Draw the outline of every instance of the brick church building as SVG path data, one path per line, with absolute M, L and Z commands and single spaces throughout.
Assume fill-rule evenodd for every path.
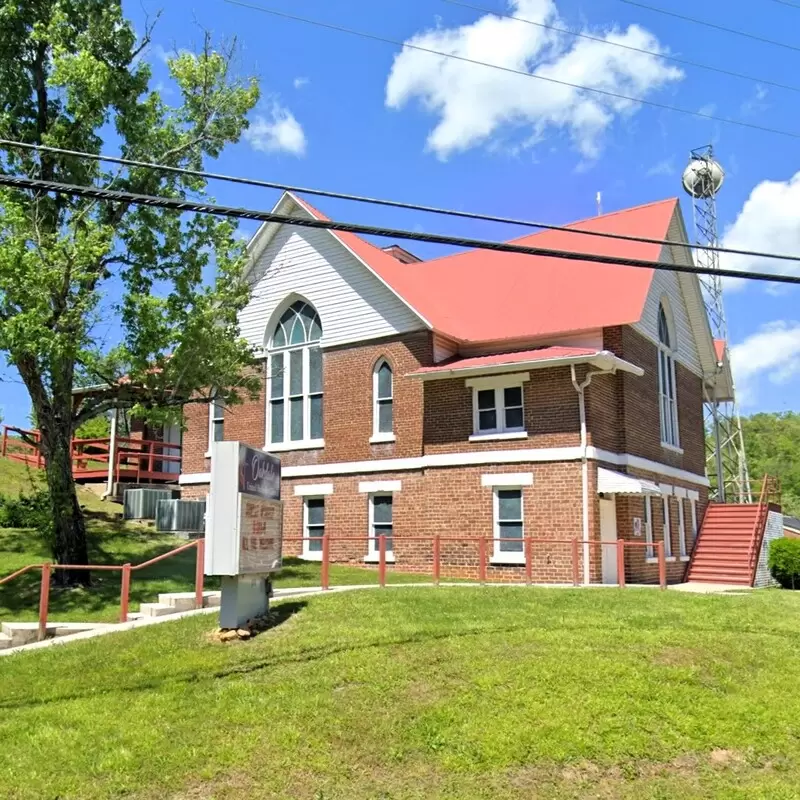
M 682 579 L 707 502 L 703 421 L 703 393 L 724 397 L 731 379 L 724 348 L 713 342 L 696 275 L 473 250 L 423 262 L 398 245 L 382 249 L 350 233 L 264 224 L 249 243 L 248 275 L 254 294 L 241 316 L 241 332 L 259 355 L 264 387 L 259 400 L 230 408 L 188 407 L 180 482 L 184 498 L 207 495 L 212 442 L 221 439 L 239 440 L 281 456 L 286 553 L 319 560 L 323 533 L 329 537 L 332 560 L 368 564 L 377 560 L 379 535 L 386 535 L 387 560 L 396 570 L 431 571 L 431 536 L 442 535 L 442 576 L 476 576 L 479 537 L 487 537 L 488 580 L 520 580 L 526 555 L 521 536 L 537 537 L 531 551 L 534 581 L 571 581 L 571 554 L 579 550 L 579 576 L 584 582 L 617 582 L 616 548 L 601 544 L 623 538 L 642 543 L 625 554 L 627 580 L 645 582 L 657 580 L 656 542 L 663 542 L 669 581 Z M 687 243 L 686 230 L 676 198 L 586 219 L 569 228 Z M 687 248 L 545 230 L 514 240 L 520 244 L 647 260 L 692 263 Z M 326 218 L 304 200 L 287 192 L 275 208 L 280 213 Z

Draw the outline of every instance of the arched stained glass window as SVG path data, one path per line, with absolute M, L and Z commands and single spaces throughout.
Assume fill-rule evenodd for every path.
M 322 326 L 316 310 L 305 301 L 297 300 L 285 311 L 274 328 L 269 344 L 269 442 L 273 444 L 321 441 L 323 436 L 323 396 L 322 353 L 319 344 L 322 334 Z

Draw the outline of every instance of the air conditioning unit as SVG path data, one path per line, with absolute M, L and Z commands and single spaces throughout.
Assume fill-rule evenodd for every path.
M 151 488 L 126 489 L 123 496 L 123 513 L 124 519 L 133 520 L 152 519 L 156 518 L 157 503 L 162 500 L 172 499 L 175 495 L 174 489 Z
M 161 532 L 179 534 L 202 534 L 205 530 L 205 520 L 206 504 L 204 500 L 192 500 L 166 499 L 158 501 L 156 516 L 156 531 Z

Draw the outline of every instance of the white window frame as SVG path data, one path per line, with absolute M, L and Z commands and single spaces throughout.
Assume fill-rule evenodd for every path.
M 673 487 L 662 484 L 660 487 L 662 495 L 663 529 L 664 557 L 668 562 L 676 560 L 672 554 L 669 499 L 673 494 Z
M 699 493 L 692 491 L 688 491 L 687 496 L 690 506 L 690 514 L 692 538 L 692 547 L 696 545 L 698 530 L 697 503 L 699 499 Z
M 681 561 L 688 561 L 686 534 L 686 520 L 684 502 L 687 495 L 687 490 L 681 487 L 674 487 L 674 494 L 678 508 L 678 527 L 679 549 L 678 555 Z
M 310 392 L 310 354 L 313 349 L 319 349 L 322 359 L 321 339 L 309 340 L 299 344 L 289 344 L 279 347 L 272 347 L 272 338 L 280 323 L 280 316 L 273 326 L 270 335 L 269 345 L 266 353 L 268 373 L 266 399 L 265 449 L 272 452 L 322 448 L 324 444 L 324 436 L 311 438 L 310 434 L 311 422 L 311 397 L 322 397 L 322 414 L 324 431 L 324 365 L 322 377 L 323 385 L 321 391 Z M 303 409 L 303 437 L 298 440 L 291 440 L 291 398 L 302 397 Z M 291 352 L 302 351 L 302 381 L 301 394 L 290 394 L 290 366 Z M 272 442 L 272 407 L 274 399 L 283 399 L 283 442 Z M 273 397 L 272 388 L 272 380 L 275 373 L 273 363 L 278 358 L 280 362 L 280 368 L 283 378 L 283 390 L 280 398 Z M 305 300 L 300 300 L 313 310 L 319 316 L 314 307 Z M 283 308 L 283 314 L 295 303 Z
M 661 442 L 662 446 L 668 449 L 680 450 L 680 439 L 676 376 L 675 355 L 676 347 L 674 327 L 671 323 L 671 317 L 667 306 L 663 301 L 659 306 L 657 326 L 658 330 L 658 363 L 657 367 Z M 660 317 L 663 312 L 667 331 L 670 340 L 668 344 L 662 340 L 660 328 Z
M 224 406 L 216 400 L 216 392 L 213 392 L 211 401 L 208 405 L 208 442 L 207 451 L 205 457 L 210 458 L 214 441 L 217 441 L 214 436 L 217 423 L 220 423 L 222 430 L 222 437 L 219 441 L 224 440 Z
M 394 541 L 394 491 L 377 491 L 369 494 L 368 499 L 368 546 L 367 555 L 364 560 L 366 563 L 377 563 L 380 559 L 379 542 L 375 532 L 374 505 L 374 499 L 377 497 L 390 497 L 392 501 L 392 513 L 391 532 L 390 536 L 392 545 L 391 548 L 387 546 L 386 553 L 386 563 L 394 563 L 395 559 L 393 547 Z M 380 523 L 379 521 L 378 525 L 384 527 L 389 523 Z
M 394 372 L 392 366 L 386 358 L 381 358 L 375 365 L 373 372 L 373 390 L 372 394 L 373 402 L 373 434 L 370 439 L 370 443 L 395 442 L 394 425 Z M 384 365 L 388 367 L 390 371 L 391 380 L 390 387 L 390 393 L 388 398 L 379 398 L 379 371 Z M 381 404 L 388 404 L 392 409 L 392 430 L 383 432 L 379 430 L 379 411 Z
M 325 533 L 327 505 L 325 495 L 313 495 L 303 496 L 303 535 L 302 558 L 306 560 L 321 561 L 323 555 L 321 549 L 317 551 L 310 549 L 311 539 L 311 529 L 317 529 L 322 528 L 322 535 Z M 317 523 L 309 524 L 309 501 L 316 501 L 318 500 L 322 501 L 323 513 L 323 522 L 321 525 Z
M 469 441 L 524 438 L 528 436 L 525 426 L 525 408 L 524 385 L 529 379 L 530 373 L 512 373 L 466 380 L 467 387 L 472 389 L 473 417 L 473 434 L 469 437 Z M 521 427 L 508 427 L 505 420 L 506 408 L 504 401 L 504 392 L 505 388 L 519 388 L 521 393 L 523 423 Z M 493 390 L 497 426 L 493 429 L 480 430 L 479 416 L 478 392 Z
M 646 548 L 645 547 L 646 560 L 651 561 L 657 561 L 653 537 L 652 510 L 652 499 L 650 495 L 644 495 L 644 529 Z
M 493 510 L 493 551 L 491 559 L 491 564 L 512 565 L 524 565 L 526 560 L 525 539 L 525 526 L 524 493 L 523 486 L 503 484 L 493 486 L 492 496 Z M 501 543 L 499 511 L 499 491 L 518 491 L 520 495 L 520 517 L 518 521 L 521 525 L 522 531 L 522 550 L 518 552 L 501 551 L 500 547 Z M 517 520 L 502 520 L 506 522 L 513 522 Z

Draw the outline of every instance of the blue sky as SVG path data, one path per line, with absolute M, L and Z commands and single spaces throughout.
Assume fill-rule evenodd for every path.
M 690 149 L 712 142 L 728 174 L 719 201 L 720 230 L 732 246 L 800 252 L 800 140 L 643 106 L 612 105 L 591 94 L 566 91 L 545 82 L 407 50 L 399 58 L 400 48 L 290 21 L 216 0 L 136 0 L 125 5 L 138 30 L 144 29 L 145 15 L 164 8 L 148 58 L 167 101 L 175 100 L 165 61 L 170 51 L 197 46 L 206 27 L 218 38 L 238 37 L 241 72 L 261 78 L 262 98 L 248 138 L 226 151 L 212 169 L 271 180 L 559 223 L 594 214 L 598 190 L 607 211 L 681 194 L 680 176 Z M 539 74 L 593 85 L 656 102 L 800 133 L 798 93 L 641 55 L 602 43 L 577 39 L 439 0 L 251 0 L 255 4 L 491 62 L 525 67 Z M 800 87 L 800 53 L 681 21 L 615 0 L 464 0 L 470 4 L 723 68 Z M 752 284 L 731 286 L 725 303 L 744 412 L 793 409 L 800 382 L 800 324 L 796 289 L 771 290 Z M 652 0 L 654 5 L 791 44 L 800 25 L 800 9 L 765 0 L 752 3 L 711 0 L 699 7 L 684 0 Z M 517 229 L 328 201 L 316 201 L 324 211 L 338 218 L 491 238 L 511 238 Z M 24 389 L 9 371 L 0 387 L 0 406 L 8 423 L 26 424 L 29 404 Z M 217 183 L 212 190 L 218 202 L 270 208 L 277 193 Z M 775 266 L 738 259 L 731 266 L 762 269 Z M 442 254 L 436 246 L 413 246 L 422 257 Z M 691 231 L 691 206 L 682 196 L 683 211 Z

